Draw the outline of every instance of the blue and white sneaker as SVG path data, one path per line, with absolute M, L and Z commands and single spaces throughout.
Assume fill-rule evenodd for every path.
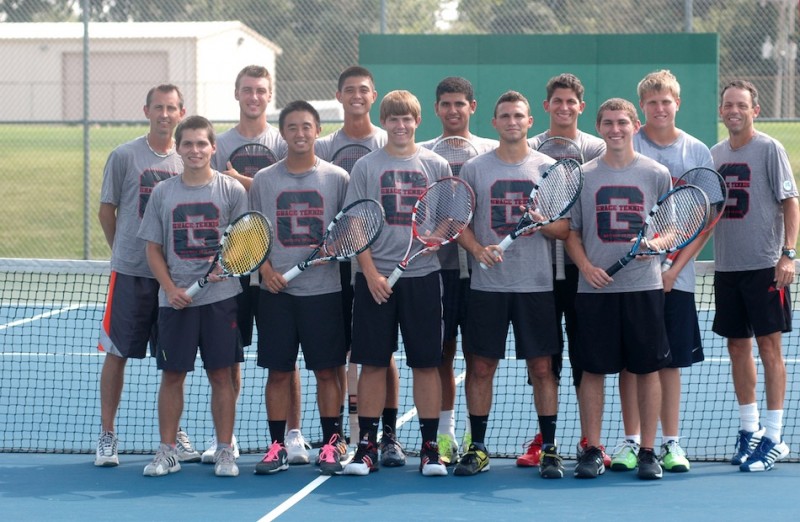
M 766 431 L 764 427 L 759 427 L 759 430 L 755 432 L 749 432 L 741 429 L 738 433 L 736 448 L 736 452 L 730 461 L 732 465 L 740 466 L 747 461 L 755 449 L 761 441 Z
M 790 452 L 789 447 L 782 441 L 777 444 L 767 437 L 762 437 L 758 445 L 746 461 L 740 465 L 740 471 L 749 472 L 769 471 L 774 467 L 774 463 L 787 457 Z

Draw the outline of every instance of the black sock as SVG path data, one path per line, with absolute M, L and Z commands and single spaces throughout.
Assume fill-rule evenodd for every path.
M 383 433 L 384 436 L 390 435 L 389 436 L 393 437 L 396 432 L 396 426 L 398 410 L 397 408 L 384 408 L 382 415 Z
M 323 434 L 323 441 L 326 445 L 330 441 L 331 437 L 335 434 L 341 434 L 341 425 L 338 417 L 321 417 L 321 423 Z
M 360 432 L 359 430 L 359 439 L 362 440 L 368 439 L 373 444 L 377 444 L 377 435 L 379 423 L 379 418 L 364 417 L 358 416 Z
M 470 424 L 473 443 L 479 443 L 483 445 L 488 424 L 489 415 L 481 416 L 469 414 Z
M 436 418 L 432 418 L 426 419 L 420 418 L 419 422 L 423 445 L 427 442 L 436 442 L 439 423 L 438 417 Z
M 550 415 L 544 416 L 540 415 L 538 418 L 543 444 L 555 444 L 555 436 L 557 420 L 557 415 Z
M 287 421 L 285 420 L 268 420 L 268 425 L 271 438 L 272 442 L 277 442 L 283 444 L 285 439 L 285 433 Z

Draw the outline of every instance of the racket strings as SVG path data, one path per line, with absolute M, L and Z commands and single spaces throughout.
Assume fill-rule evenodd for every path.
M 242 274 L 250 272 L 260 264 L 269 248 L 271 241 L 271 235 L 268 223 L 261 216 L 249 215 L 236 222 L 223 239 L 223 243 L 220 253 L 219 262 L 225 272 L 232 274 Z
M 541 182 L 531 206 L 536 212 L 543 215 L 547 220 L 560 216 L 580 192 L 582 185 L 580 170 L 571 168 L 568 164 L 557 164 Z
M 351 173 L 356 162 L 371 151 L 366 147 L 362 145 L 352 144 L 343 147 L 337 151 L 331 161 L 333 164 L 338 166 Z
M 567 159 L 572 159 L 581 163 L 583 163 L 583 155 L 579 146 L 571 140 L 560 139 L 556 138 L 550 138 L 542 143 L 537 150 L 542 153 L 556 160 Z
M 694 168 L 679 178 L 683 183 L 693 185 L 701 189 L 706 195 L 710 204 L 708 219 L 708 223 L 714 223 L 718 216 L 722 216 L 727 200 L 727 188 L 724 180 L 716 171 L 706 168 Z
M 432 186 L 419 201 L 413 223 L 419 238 L 423 243 L 430 245 L 440 244 L 449 241 L 458 236 L 468 224 L 471 218 L 474 201 L 474 197 L 470 188 L 465 183 L 451 182 L 439 182 Z
M 681 190 L 675 192 L 662 202 L 658 209 L 651 217 L 646 238 L 655 244 L 650 246 L 653 250 L 664 251 L 680 248 L 692 240 L 706 224 L 708 205 L 707 199 L 701 190 L 695 187 L 690 187 L 691 190 Z
M 446 138 L 436 143 L 432 150 L 445 159 L 448 163 L 454 176 L 458 177 L 460 173 L 461 168 L 466 161 L 479 154 L 472 143 L 465 139 L 459 138 L 454 139 Z
M 324 249 L 329 255 L 337 257 L 347 257 L 359 252 L 366 248 L 381 231 L 383 224 L 383 215 L 378 208 L 369 207 L 367 208 L 353 208 L 354 212 L 344 214 L 331 230 L 330 234 L 326 240 Z

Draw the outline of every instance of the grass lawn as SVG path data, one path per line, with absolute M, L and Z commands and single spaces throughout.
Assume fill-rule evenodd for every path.
M 119 144 L 145 134 L 146 126 L 105 126 L 91 128 L 90 185 L 88 217 L 84 214 L 82 126 L 27 125 L 0 125 L 0 154 L 3 170 L 0 186 L 5 219 L 0 231 L 0 257 L 21 257 L 79 259 L 83 257 L 84 220 L 88 219 L 90 233 L 89 254 L 90 259 L 107 259 L 111 254 L 96 218 L 104 164 L 110 152 Z M 800 122 L 757 122 L 757 128 L 781 141 L 786 148 L 796 177 L 800 171 Z M 333 131 L 337 125 L 325 125 L 323 135 Z M 725 128 L 720 125 L 720 137 L 725 135 Z M 218 133 L 228 127 L 219 126 Z

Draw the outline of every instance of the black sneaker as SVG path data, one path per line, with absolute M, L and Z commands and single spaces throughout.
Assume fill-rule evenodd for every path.
M 605 468 L 603 460 L 603 453 L 600 448 L 592 446 L 586 449 L 581 456 L 574 470 L 574 476 L 577 478 L 595 478 L 605 472 Z
M 469 447 L 468 451 L 462 456 L 454 470 L 454 475 L 459 476 L 472 476 L 482 472 L 486 472 L 490 470 L 490 460 L 486 449 L 484 445 L 480 443 L 472 443 Z
M 540 476 L 544 478 L 563 478 L 564 474 L 564 468 L 562 463 L 562 459 L 558 453 L 556 446 L 551 444 L 543 445 L 539 469 Z
M 360 441 L 355 455 L 352 461 L 344 467 L 342 474 L 347 475 L 359 475 L 363 476 L 380 469 L 377 467 L 378 455 L 377 447 L 373 443 L 366 440 Z
M 645 480 L 652 480 L 661 479 L 663 475 L 662 468 L 654 451 L 652 448 L 640 448 L 638 456 L 638 478 Z

